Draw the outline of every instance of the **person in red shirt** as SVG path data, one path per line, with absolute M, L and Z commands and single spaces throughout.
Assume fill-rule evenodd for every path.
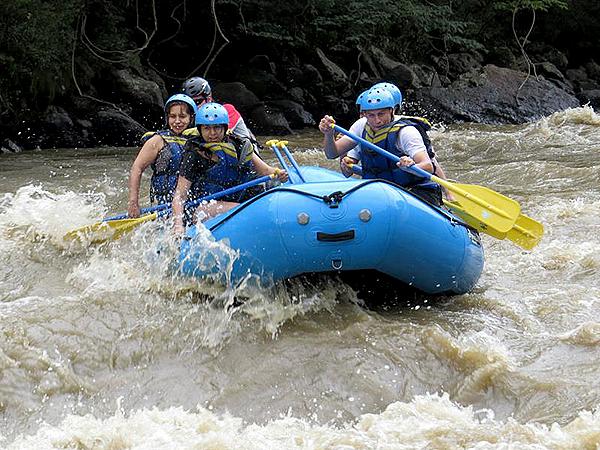
M 207 80 L 201 77 L 192 77 L 184 82 L 182 86 L 182 92 L 191 97 L 199 108 L 205 103 L 214 102 L 210 85 Z M 225 103 L 221 105 L 227 110 L 229 118 L 228 128 L 235 137 L 249 139 L 257 146 L 258 143 L 253 133 L 248 128 L 239 112 L 232 104 Z

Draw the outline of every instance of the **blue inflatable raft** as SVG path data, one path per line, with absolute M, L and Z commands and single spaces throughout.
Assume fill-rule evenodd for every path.
M 207 263 L 206 232 L 197 227 L 206 227 L 217 241 L 225 239 L 236 255 L 228 266 L 227 281 L 235 283 L 251 274 L 275 281 L 315 272 L 378 271 L 427 294 L 462 294 L 471 290 L 480 277 L 484 262 L 484 254 L 478 233 L 445 209 L 433 207 L 394 184 L 381 180 L 345 179 L 342 174 L 318 167 L 300 167 L 301 177 L 290 171 L 291 182 L 269 190 L 241 204 L 237 207 L 200 225 L 189 227 L 182 243 L 178 262 L 182 273 L 192 276 L 212 275 L 225 269 L 220 265 Z

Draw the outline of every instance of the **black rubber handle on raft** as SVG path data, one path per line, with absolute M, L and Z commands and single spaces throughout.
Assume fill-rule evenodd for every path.
M 344 232 L 329 234 L 331 233 L 317 232 L 317 240 L 323 242 L 337 242 L 346 241 L 354 239 L 355 235 L 355 230 L 349 230 Z

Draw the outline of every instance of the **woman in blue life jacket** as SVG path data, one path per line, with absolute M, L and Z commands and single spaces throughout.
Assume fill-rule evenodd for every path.
M 175 234 L 182 234 L 184 230 L 184 205 L 188 198 L 190 191 L 192 199 L 215 193 L 251 180 L 259 176 L 274 174 L 283 182 L 287 181 L 288 175 L 286 171 L 270 166 L 255 154 L 253 144 L 247 139 L 238 139 L 227 133 L 229 120 L 227 109 L 217 103 L 205 103 L 199 108 L 196 118 L 196 123 L 199 135 L 188 140 L 185 153 L 181 163 L 180 172 L 173 200 L 174 228 Z M 195 215 L 203 221 L 227 211 L 261 191 L 246 190 L 199 206 Z
M 149 165 L 153 172 L 151 180 L 150 195 L 151 202 L 161 204 L 171 202 L 176 185 L 184 146 L 186 139 L 183 135 L 183 131 L 194 124 L 196 113 L 196 106 L 192 98 L 183 94 L 177 94 L 172 96 L 166 101 L 164 109 L 167 129 L 156 132 L 146 132 L 142 138 L 143 144 L 131 167 L 128 185 L 129 190 L 128 213 L 129 217 L 139 217 L 140 213 L 139 200 L 139 192 L 142 174 Z
M 370 141 L 400 158 L 397 164 L 369 149 L 358 146 L 357 158 L 349 159 L 346 164 L 361 161 L 364 178 L 381 178 L 396 183 L 431 203 L 438 206 L 442 204 L 440 185 L 429 182 L 403 171 L 399 167 L 416 164 L 418 167 L 431 173 L 435 172 L 437 164 L 426 133 L 428 122 L 421 118 L 396 117 L 394 112 L 402 97 L 396 98 L 386 87 L 375 87 L 360 95 L 360 112 L 363 117 L 356 121 L 350 129 L 353 133 Z M 335 141 L 332 126 L 334 119 L 326 114 L 320 121 L 319 128 L 324 135 L 324 152 L 329 159 L 344 156 L 356 146 L 356 142 L 346 135 Z

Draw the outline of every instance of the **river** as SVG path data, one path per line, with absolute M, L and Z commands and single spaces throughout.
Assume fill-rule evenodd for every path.
M 545 224 L 545 238 L 530 252 L 483 235 L 487 263 L 476 287 L 470 294 L 372 310 L 361 307 L 356 292 L 334 276 L 263 288 L 245 284 L 229 290 L 209 282 L 179 278 L 168 268 L 172 244 L 156 222 L 145 224 L 118 241 L 92 246 L 66 244 L 61 237 L 70 230 L 126 209 L 126 178 L 137 149 L 114 148 L 49 150 L 0 155 L 0 448 L 13 449 L 436 449 L 459 448 L 494 449 L 597 449 L 600 445 L 600 115 L 585 107 L 560 112 L 534 123 L 517 126 L 462 125 L 436 129 L 431 137 L 448 176 L 461 182 L 484 185 L 520 201 L 523 212 Z M 337 166 L 322 156 L 319 132 L 310 131 L 287 137 L 299 164 Z M 240 308 L 228 308 L 236 295 L 247 299 Z M 157 245 L 166 250 L 157 257 Z

